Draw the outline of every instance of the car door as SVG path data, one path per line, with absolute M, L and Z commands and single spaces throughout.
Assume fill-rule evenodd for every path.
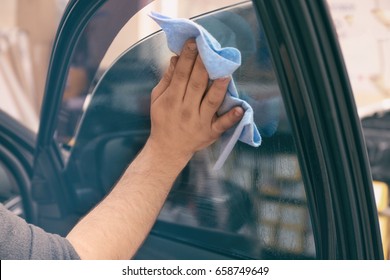
M 256 0 L 233 4 L 199 16 L 196 20 L 225 45 L 237 47 L 243 55 L 242 67 L 233 75 L 240 94 L 255 110 L 255 120 L 264 138 L 263 144 L 258 150 L 238 143 L 222 169 L 216 172 L 211 169 L 218 148 L 218 144 L 196 155 L 179 177 L 151 233 L 136 258 L 159 259 L 316 259 L 383 259 L 376 209 L 372 191 L 371 177 L 359 122 L 345 69 L 325 1 L 266 1 Z M 110 45 L 123 25 L 151 1 L 80 1 L 71 1 L 60 26 L 54 46 L 42 112 L 44 123 L 39 130 L 32 184 L 33 197 L 37 204 L 39 225 L 48 230 L 65 234 L 76 221 L 104 197 L 145 142 L 149 131 L 149 93 L 160 77 L 170 55 L 162 32 L 154 34 L 132 46 L 107 66 L 106 60 Z M 80 79 L 82 86 L 75 91 L 70 82 Z
M 35 210 L 33 201 L 31 197 L 31 184 L 30 180 L 32 173 L 33 160 L 35 144 L 35 134 L 23 126 L 4 112 L 0 110 L 0 201 L 7 209 L 24 218 L 29 222 L 36 222 Z

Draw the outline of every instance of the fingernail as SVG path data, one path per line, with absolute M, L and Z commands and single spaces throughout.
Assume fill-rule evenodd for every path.
M 188 47 L 191 51 L 195 51 L 197 48 L 197 46 L 195 42 L 190 42 L 189 44 L 188 42 Z

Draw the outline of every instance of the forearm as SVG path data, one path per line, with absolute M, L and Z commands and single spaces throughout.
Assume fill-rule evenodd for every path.
M 190 157 L 176 157 L 173 153 L 163 154 L 164 151 L 155 147 L 149 140 L 144 148 L 125 172 L 122 177 L 107 197 L 83 219 L 74 228 L 67 237 L 82 259 L 130 259 L 134 255 L 153 225 L 156 218 L 170 190 L 175 179 L 187 163 Z
M 229 83 L 228 79 L 215 80 L 209 87 L 208 74 L 198 54 L 194 40 L 187 40 L 180 57 L 172 57 L 170 66 L 159 83 L 153 90 L 151 96 L 151 134 L 144 148 L 127 170 L 109 195 L 93 210 L 69 233 L 68 238 L 82 259 L 128 259 L 132 257 L 144 240 L 151 228 L 176 178 L 195 152 L 199 151 L 215 142 L 223 132 L 230 128 L 242 118 L 243 109 L 238 107 L 221 116 L 216 115 L 218 110 L 222 103 Z

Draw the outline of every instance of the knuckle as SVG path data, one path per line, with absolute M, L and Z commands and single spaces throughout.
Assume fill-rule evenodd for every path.
M 171 72 L 167 71 L 168 72 L 165 72 L 162 78 L 162 81 L 167 84 L 169 84 L 171 80 L 172 76 Z
M 191 111 L 187 109 L 183 109 L 183 111 L 181 113 L 181 118 L 183 122 L 184 123 L 190 120 L 192 116 L 192 112 Z
M 209 91 L 206 97 L 206 99 L 207 105 L 214 108 L 219 107 L 223 97 L 224 96 L 220 93 L 222 92 L 213 91 L 215 92 Z
M 216 99 L 211 97 L 208 97 L 206 100 L 208 106 L 213 107 L 213 108 L 218 107 L 219 103 L 220 102 Z
M 223 133 L 229 129 L 234 126 L 234 125 L 237 121 L 232 114 L 227 113 L 227 114 L 224 115 L 218 118 L 216 122 L 214 123 L 213 130 L 218 133 L 222 134 Z
M 189 84 L 190 88 L 195 91 L 204 90 L 204 86 L 202 82 L 196 80 L 192 80 Z
M 176 70 L 175 75 L 177 79 L 182 81 L 183 80 L 187 80 L 189 75 L 188 74 L 187 72 L 181 69 L 177 69 L 177 72 Z
M 164 97 L 164 101 L 167 107 L 169 106 L 171 107 L 175 105 L 176 103 L 177 105 L 177 101 L 174 95 L 170 94 L 168 94 Z
M 172 56 L 170 59 L 170 65 L 171 67 L 175 67 L 178 60 L 178 56 Z

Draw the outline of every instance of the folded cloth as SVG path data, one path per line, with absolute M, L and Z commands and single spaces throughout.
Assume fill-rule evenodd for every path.
M 261 137 L 253 119 L 253 108 L 245 101 L 240 99 L 233 79 L 232 74 L 241 64 L 241 55 L 239 50 L 235 48 L 229 47 L 222 48 L 220 44 L 206 29 L 190 20 L 181 18 L 176 19 L 165 16 L 156 12 L 152 12 L 149 16 L 153 19 L 161 26 L 166 35 L 169 49 L 173 52 L 179 55 L 186 40 L 191 38 L 195 38 L 197 45 L 199 54 L 211 79 L 213 80 L 224 77 L 229 77 L 231 78 L 225 98 L 217 114 L 221 115 L 227 112 L 234 107 L 241 106 L 244 110 L 244 115 L 241 121 L 231 129 L 225 132 L 220 139 L 221 143 L 221 149 L 220 154 L 214 166 L 214 170 L 221 168 L 238 140 L 255 147 L 261 146 Z

